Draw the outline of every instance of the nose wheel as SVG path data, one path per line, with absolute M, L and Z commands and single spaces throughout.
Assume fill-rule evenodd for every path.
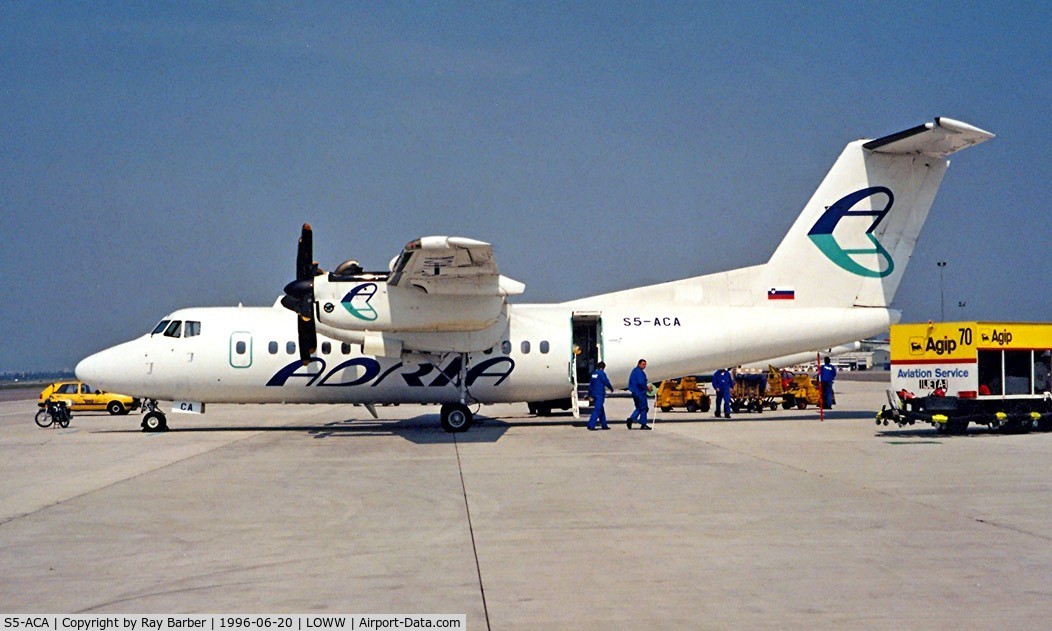
M 144 415 L 141 425 L 144 432 L 163 432 L 168 430 L 166 417 L 162 412 L 154 410 Z

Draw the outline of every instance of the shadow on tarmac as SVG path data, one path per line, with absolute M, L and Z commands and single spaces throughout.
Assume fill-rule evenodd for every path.
M 977 439 L 990 438 L 1002 438 L 1021 435 L 1021 432 L 1006 431 L 1002 429 L 994 429 L 984 426 L 973 426 L 969 427 L 966 433 L 961 435 L 950 435 L 939 431 L 932 427 L 917 427 L 877 430 L 875 436 L 879 438 L 896 439 L 929 439 L 927 440 L 912 440 L 888 441 L 892 444 L 937 444 L 947 440 Z M 1041 433 L 1035 431 L 1031 433 Z
M 344 438 L 353 438 L 373 436 L 398 436 L 417 444 L 439 444 L 456 442 L 463 443 L 477 443 L 496 442 L 511 425 L 503 421 L 478 416 L 469 432 L 457 434 L 446 433 L 438 423 L 437 416 L 428 414 L 410 418 L 386 420 L 366 419 L 345 419 L 322 424 L 261 426 L 248 424 L 217 425 L 188 427 L 171 427 L 168 431 L 148 435 L 157 436 L 169 434 L 218 433 L 240 432 L 253 433 L 298 433 L 307 434 L 317 439 Z M 102 433 L 144 433 L 139 429 L 98 430 Z
M 375 436 L 398 436 L 416 444 L 441 444 L 456 441 L 464 444 L 497 442 L 511 427 L 563 427 L 586 428 L 589 410 L 583 409 L 580 419 L 574 419 L 570 412 L 554 413 L 548 416 L 524 416 L 505 419 L 477 415 L 470 431 L 456 434 L 447 433 L 440 426 L 437 414 L 424 414 L 409 418 L 388 420 L 367 418 L 363 419 L 346 418 L 321 424 L 264 426 L 249 424 L 237 424 L 181 427 L 177 425 L 168 430 L 167 434 L 194 433 L 251 432 L 261 433 L 272 432 L 305 433 L 317 439 L 348 438 Z M 661 413 L 656 417 L 650 417 L 654 425 L 675 424 L 773 423 L 795 421 L 820 421 L 817 412 L 795 413 L 790 414 L 775 412 L 767 414 L 739 413 L 730 419 L 713 417 L 707 413 Z M 835 421 L 869 419 L 870 411 L 827 411 L 824 420 Z M 101 433 L 143 433 L 137 428 L 109 430 L 95 430 Z M 624 423 L 624 419 L 608 418 L 611 427 L 618 427 Z M 919 434 L 926 430 L 900 430 Z M 161 433 L 150 436 L 165 435 Z

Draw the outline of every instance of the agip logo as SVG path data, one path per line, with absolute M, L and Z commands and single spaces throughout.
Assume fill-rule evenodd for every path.
M 927 337 L 909 337 L 909 354 L 915 356 L 923 356 L 927 354 L 933 353 L 938 356 L 949 355 L 954 353 L 958 347 L 958 341 L 945 337 L 939 340 L 929 336 Z
M 985 345 L 991 345 L 995 344 L 1002 347 L 1011 344 L 1013 337 L 1012 332 L 1007 329 L 999 331 L 996 328 L 992 329 L 980 329 L 981 342 Z
M 891 256 L 872 233 L 885 217 L 893 205 L 894 195 L 890 189 L 880 186 L 858 190 L 843 197 L 828 208 L 809 231 L 808 236 L 817 247 L 833 262 L 844 270 L 862 277 L 880 278 L 888 276 L 894 269 L 894 262 Z M 864 233 L 872 247 L 844 248 L 834 235 L 834 231 L 842 219 L 860 217 L 873 217 L 872 223 Z M 875 269 L 859 262 L 855 257 L 864 256 L 868 259 L 875 254 L 879 263 Z M 885 202 L 882 209 L 877 209 L 881 202 Z M 861 205 L 865 208 L 855 208 Z M 862 204 L 868 200 L 869 204 Z

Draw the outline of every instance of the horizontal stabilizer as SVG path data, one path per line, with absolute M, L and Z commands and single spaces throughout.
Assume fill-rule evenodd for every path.
M 943 117 L 937 117 L 934 121 L 900 132 L 867 142 L 863 145 L 864 149 L 877 153 L 903 155 L 918 154 L 944 158 L 955 152 L 993 138 L 993 134 L 959 121 Z

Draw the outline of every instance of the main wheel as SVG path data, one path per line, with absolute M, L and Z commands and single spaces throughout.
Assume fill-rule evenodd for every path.
M 696 402 L 692 400 L 686 402 L 686 409 L 688 413 L 693 413 L 698 412 L 699 408 Z
M 39 427 L 44 428 L 49 427 L 52 423 L 52 419 L 51 415 L 47 412 L 46 407 L 38 411 L 35 417 L 35 422 Z
M 473 415 L 466 405 L 459 403 L 450 403 L 442 406 L 441 411 L 441 424 L 443 429 L 448 432 L 465 432 L 470 428 L 473 422 Z
M 808 400 L 800 398 L 802 399 L 797 399 L 796 404 L 797 408 L 801 410 L 802 410 L 806 409 L 807 405 L 807 401 Z
M 661 406 L 660 408 L 662 412 L 663 412 L 667 413 L 672 411 L 672 407 L 670 406 Z
M 112 415 L 119 415 L 125 413 L 125 409 L 122 403 L 115 400 L 108 403 L 107 407 L 107 411 Z
M 142 428 L 144 432 L 160 432 L 167 431 L 168 429 L 165 415 L 160 412 L 155 411 L 148 413 L 143 417 Z

